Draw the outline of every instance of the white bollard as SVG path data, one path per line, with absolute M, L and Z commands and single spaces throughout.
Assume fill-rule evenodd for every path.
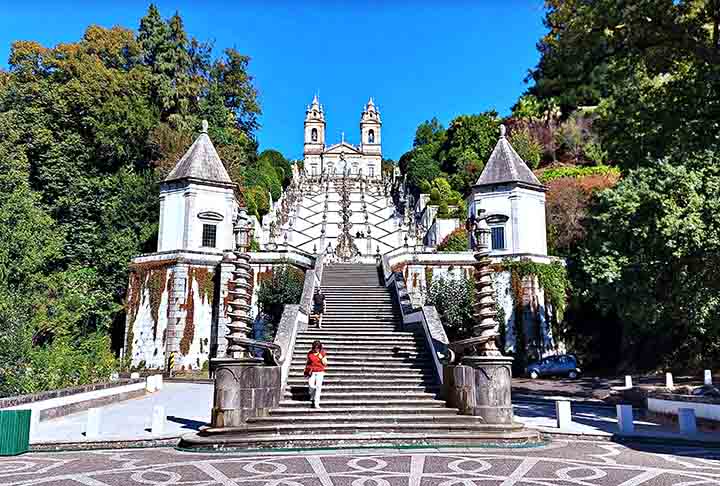
M 160 391 L 161 390 L 163 389 L 164 385 L 163 379 L 163 375 L 159 374 L 160 375 L 155 375 L 155 380 L 156 390 Z
M 164 431 L 164 427 L 166 418 L 164 406 L 156 405 L 153 409 L 151 431 L 153 435 L 162 435 Z
M 683 434 L 691 435 L 697 433 L 697 429 L 696 420 L 694 409 L 688 408 L 679 408 L 678 411 L 678 419 L 679 423 L 680 431 Z
M 711 370 L 704 370 L 704 385 L 711 386 L 713 383 Z
M 556 416 L 557 426 L 559 429 L 563 429 L 571 427 L 572 423 L 571 406 L 571 401 L 556 401 Z
M 625 378 L 625 387 L 627 388 L 631 388 L 633 387 L 632 376 L 630 375 L 626 375 Z
M 156 390 L 156 382 L 155 377 L 156 376 L 153 375 L 146 377 L 146 386 L 145 388 L 147 393 L 154 393 Z
M 139 379 L 140 377 L 140 373 L 138 372 L 133 372 L 132 374 L 131 372 L 130 378 L 133 380 Z
M 616 405 L 617 417 L 619 432 L 627 434 L 634 432 L 633 411 L 631 405 Z
M 86 438 L 96 438 L 100 436 L 101 410 L 100 408 L 90 408 L 88 411 L 87 425 L 86 430 Z
M 672 373 L 668 372 L 666 374 L 666 388 L 670 389 L 674 388 L 673 376 Z
M 40 421 L 40 409 L 31 410 L 30 430 L 29 432 L 30 440 L 32 441 L 38 429 Z

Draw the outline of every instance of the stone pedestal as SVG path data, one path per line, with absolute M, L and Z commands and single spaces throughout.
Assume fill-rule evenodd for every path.
M 281 380 L 281 368 L 277 366 L 268 366 L 261 360 L 251 358 L 241 359 L 220 358 L 211 360 L 211 365 L 215 375 L 214 396 L 214 403 L 211 416 L 211 428 L 216 429 L 244 426 L 247 420 L 252 417 L 266 416 L 271 408 L 278 406 L 280 400 Z
M 511 367 L 513 358 L 501 356 L 494 357 L 470 356 L 462 359 L 459 365 L 444 366 L 444 382 L 443 387 L 444 395 L 450 406 L 458 408 L 462 414 L 482 417 L 485 423 L 491 425 L 513 425 L 513 415 L 511 399 L 511 386 L 512 376 Z

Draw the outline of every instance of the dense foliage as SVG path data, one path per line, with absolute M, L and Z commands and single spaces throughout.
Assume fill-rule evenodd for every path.
M 527 79 L 531 84 L 505 120 L 511 143 L 547 187 L 548 240 L 551 253 L 567 257 L 569 284 L 572 290 L 563 325 L 567 342 L 591 369 L 652 369 L 669 366 L 693 369 L 720 358 L 718 317 L 717 237 L 720 225 L 715 216 L 718 197 L 716 168 L 720 144 L 720 6 L 716 0 L 641 0 L 634 2 L 615 0 L 546 0 L 546 35 L 537 43 L 541 58 Z M 488 156 L 481 150 L 472 151 L 481 158 L 460 157 L 470 164 L 446 163 L 447 132 L 436 119 L 418 126 L 413 149 L 401 158 L 400 165 L 412 187 L 423 190 L 422 182 L 444 177 L 454 190 L 467 193 L 469 174 L 482 167 Z M 484 146 L 486 138 L 476 132 L 477 148 Z M 487 133 L 493 142 L 498 135 L 492 130 Z
M 267 339 L 272 340 L 274 337 L 274 331 L 279 322 L 286 304 L 299 304 L 303 289 L 304 283 L 304 273 L 296 268 L 286 265 L 273 268 L 270 275 L 261 279 L 259 287 L 257 291 L 258 305 L 262 312 L 270 316 L 270 327 L 265 334 Z
M 720 133 L 720 4 L 713 0 L 643 0 L 631 3 L 614 0 L 581 1 L 549 0 L 546 18 L 548 33 L 539 44 L 541 59 L 531 77 L 534 82 L 529 91 L 539 103 L 559 106 L 565 119 L 584 105 L 596 105 L 592 127 L 601 142 L 600 158 L 623 170 L 623 177 L 617 185 L 594 176 L 596 184 L 553 180 L 548 195 L 548 211 L 570 216 L 555 219 L 554 244 L 567 255 L 574 292 L 567 312 L 571 343 L 592 367 L 650 369 L 670 366 L 692 370 L 720 358 L 718 316 L 717 236 L 720 231 L 720 221 L 715 217 L 718 191 L 716 166 Z M 553 189 L 563 196 L 553 198 Z
M 456 229 L 446 236 L 437 246 L 437 250 L 440 252 L 454 252 L 469 251 L 469 238 L 468 231 L 463 227 L 461 227 Z
M 249 58 L 230 48 L 214 54 L 211 44 L 188 37 L 179 14 L 165 20 L 152 4 L 136 30 L 90 26 L 79 41 L 47 48 L 34 41 L 16 41 L 12 46 L 7 71 L 0 72 L 0 279 L 0 394 L 30 392 L 52 387 L 62 387 L 108 376 L 114 365 L 109 343 L 110 335 L 120 344 L 124 325 L 123 309 L 129 259 L 156 248 L 158 209 L 158 184 L 194 140 L 203 118 L 209 121 L 210 134 L 233 180 L 263 195 L 249 197 L 255 215 L 268 209 L 258 199 L 278 196 L 289 175 L 289 166 L 280 153 L 267 151 L 257 157 L 254 135 L 260 110 L 252 77 L 248 72 Z
M 444 275 L 432 279 L 426 298 L 426 305 L 434 305 L 440 315 L 448 336 L 451 340 L 462 339 L 470 336 L 473 320 L 472 314 L 473 310 L 472 305 L 474 301 L 474 286 L 472 280 L 464 276 Z

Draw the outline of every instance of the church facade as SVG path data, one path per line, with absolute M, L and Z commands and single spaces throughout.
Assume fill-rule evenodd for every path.
M 360 119 L 360 145 L 353 145 L 345 141 L 343 136 L 340 142 L 330 145 L 326 145 L 326 121 L 323 107 L 315 95 L 311 104 L 307 106 L 304 127 L 304 147 L 303 158 L 305 171 L 311 176 L 317 176 L 323 174 L 334 175 L 342 175 L 344 171 L 352 175 L 362 175 L 369 178 L 381 178 L 382 153 L 381 144 L 381 131 L 382 123 L 380 113 L 371 97 L 365 106 Z

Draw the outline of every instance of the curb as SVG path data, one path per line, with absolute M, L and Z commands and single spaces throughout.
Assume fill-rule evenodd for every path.
M 64 452 L 98 450 L 157 448 L 171 447 L 183 452 L 204 453 L 264 453 L 310 451 L 377 449 L 427 449 L 440 447 L 445 448 L 451 447 L 464 448 L 518 448 L 518 445 L 505 445 L 489 443 L 485 445 L 469 445 L 465 444 L 436 446 L 432 445 L 422 446 L 418 445 L 398 446 L 365 446 L 359 445 L 343 447 L 291 448 L 282 448 L 252 449 L 229 451 L 187 449 L 179 447 L 181 436 L 176 436 L 151 439 L 136 439 L 70 442 L 58 442 L 36 443 L 30 445 L 29 452 Z M 556 431 L 545 428 L 527 427 L 539 431 L 544 443 L 536 446 L 541 447 L 550 443 L 554 440 L 609 442 L 625 444 L 638 444 L 672 446 L 697 447 L 720 449 L 720 439 L 705 440 L 693 438 L 635 435 L 574 433 Z
M 156 448 L 163 447 L 175 447 L 179 444 L 180 436 L 173 436 L 154 439 L 135 439 L 113 440 L 90 441 L 70 442 L 47 442 L 31 443 L 29 447 L 29 452 L 67 452 L 78 451 L 101 450 L 126 449 Z

